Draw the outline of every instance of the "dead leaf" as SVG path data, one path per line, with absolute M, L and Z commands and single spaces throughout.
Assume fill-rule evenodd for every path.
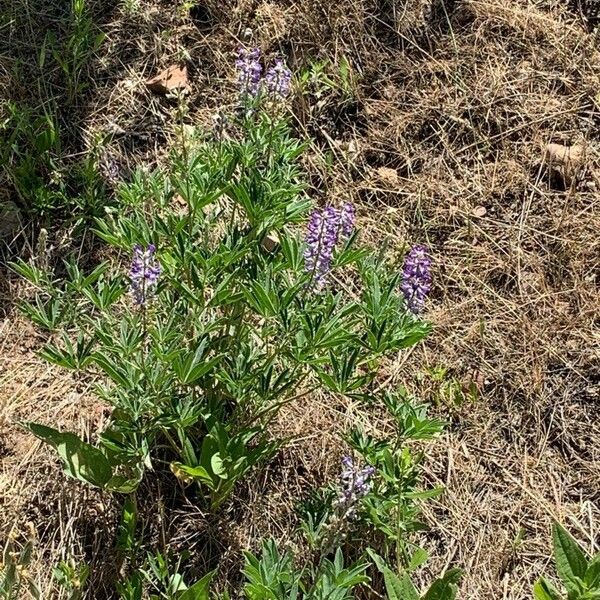
M 273 252 L 280 244 L 280 240 L 276 232 L 271 232 L 263 237 L 262 244 L 263 248 L 269 252 Z
M 181 67 L 177 65 L 172 65 L 154 77 L 146 81 L 146 86 L 152 91 L 156 93 L 165 94 L 176 89 L 185 89 L 189 87 L 187 68 L 186 66 Z
M 171 472 L 175 475 L 176 479 L 179 479 L 185 486 L 193 481 L 193 477 L 191 476 L 182 469 L 180 467 L 178 463 L 173 462 L 169 464 Z
M 475 397 L 481 395 L 486 386 L 487 382 L 483 373 L 479 369 L 475 369 L 462 377 L 460 381 L 463 393 L 468 396 L 469 395 Z
M 180 194 L 175 194 L 172 199 L 172 203 L 175 211 L 179 216 L 185 216 L 188 212 L 188 204 Z

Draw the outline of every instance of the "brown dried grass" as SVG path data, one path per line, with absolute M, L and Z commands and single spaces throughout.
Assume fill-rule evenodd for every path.
M 534 579 L 549 566 L 549 530 L 552 519 L 560 519 L 588 549 L 598 551 L 600 508 L 600 357 L 598 283 L 599 268 L 598 133 L 600 102 L 600 57 L 597 33 L 589 33 L 563 3 L 541 0 L 464 0 L 458 3 L 449 23 L 425 23 L 424 1 L 265 2 L 245 0 L 200 4 L 193 20 L 174 4 L 140 0 L 132 14 L 120 9 L 103 22 L 109 45 L 96 66 L 102 74 L 79 118 L 90 140 L 97 131 L 106 134 L 105 151 L 121 164 L 154 164 L 175 139 L 176 102 L 151 95 L 142 82 L 176 59 L 187 59 L 192 83 L 186 122 L 208 125 L 212 111 L 230 101 L 231 55 L 248 26 L 265 53 L 285 52 L 297 70 L 317 58 L 338 65 L 345 56 L 352 66 L 352 97 L 346 98 L 337 88 L 327 89 L 295 102 L 298 129 L 315 139 L 307 159 L 316 198 L 356 200 L 365 238 L 401 250 L 407 242 L 427 242 L 436 258 L 436 283 L 429 315 L 436 329 L 425 345 L 387 366 L 389 383 L 404 383 L 418 398 L 437 401 L 440 383 L 419 374 L 432 367 L 447 367 L 451 381 L 477 385 L 479 398 L 470 404 L 438 404 L 437 410 L 450 421 L 445 436 L 428 447 L 427 479 L 448 489 L 441 499 L 423 505 L 431 530 L 423 542 L 433 555 L 423 580 L 451 565 L 465 567 L 462 598 L 528 599 Z M 0 536 L 11 530 L 26 535 L 29 520 L 37 531 L 39 555 L 32 571 L 50 591 L 49 567 L 68 554 L 94 561 L 112 546 L 116 502 L 63 480 L 52 457 L 13 423 L 20 419 L 48 421 L 90 434 L 101 426 L 101 413 L 89 392 L 89 385 L 44 364 L 34 356 L 40 340 L 10 306 L 0 329 L 0 419 L 1 425 Z M 189 502 L 147 518 L 148 538 L 193 551 L 201 573 L 207 553 L 219 552 L 226 575 L 239 568 L 240 548 L 254 547 L 267 534 L 293 543 L 294 504 L 305 492 L 335 476 L 342 447 L 340 435 L 357 419 L 375 427 L 383 426 L 355 406 L 320 397 L 287 408 L 275 426 L 294 440 L 275 462 L 241 486 L 230 506 L 213 522 Z M 570 182 L 543 164 L 543 148 L 549 141 L 586 146 L 586 162 Z M 167 501 L 174 493 L 167 482 L 157 482 L 151 491 Z M 18 292 L 12 282 L 1 291 L 9 303 Z M 334 168 L 324 166 L 327 151 L 336 158 Z M 100 586 L 87 597 L 105 597 Z

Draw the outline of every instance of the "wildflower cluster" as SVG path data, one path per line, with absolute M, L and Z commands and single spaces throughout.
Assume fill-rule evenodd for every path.
M 371 479 L 375 472 L 375 468 L 369 465 L 361 469 L 355 464 L 351 456 L 347 455 L 342 458 L 341 488 L 341 492 L 336 501 L 335 505 L 345 519 L 352 519 L 356 514 L 357 507 L 360 500 L 368 494 L 372 485 Z
M 260 62 L 260 51 L 257 47 L 250 50 L 241 47 L 238 51 L 238 58 L 235 63 L 238 74 L 238 85 L 241 95 L 256 96 L 259 92 L 262 73 L 262 66 Z
M 310 215 L 305 242 L 306 246 L 304 256 L 306 269 L 312 276 L 312 284 L 316 290 L 320 290 L 326 285 L 331 268 L 335 248 L 340 238 L 349 238 L 354 228 L 355 214 L 354 208 L 351 203 L 346 203 L 340 210 L 332 206 L 328 206 L 323 209 L 314 209 Z
M 275 65 L 270 67 L 267 71 L 263 82 L 262 78 L 263 68 L 260 61 L 261 57 L 261 53 L 259 48 L 254 48 L 250 49 L 240 48 L 238 51 L 238 58 L 236 62 L 236 67 L 238 75 L 238 88 L 242 98 L 252 98 L 258 96 L 264 87 L 271 97 L 286 98 L 290 91 L 292 73 L 281 58 L 275 60 Z
M 154 256 L 156 248 L 154 244 L 150 244 L 144 251 L 141 246 L 135 245 L 133 253 L 133 257 L 129 274 L 130 278 L 130 290 L 134 303 L 139 306 L 145 305 L 150 296 L 154 293 L 161 271 L 160 264 L 155 260 Z
M 286 66 L 282 59 L 276 59 L 275 66 L 268 68 L 265 79 L 267 88 L 270 94 L 284 98 L 289 94 L 292 74 L 290 70 Z
M 412 248 L 406 257 L 403 270 L 402 277 L 401 289 L 404 295 L 408 308 L 414 313 L 420 313 L 423 308 L 425 300 L 431 288 L 431 259 L 425 247 L 418 244 Z

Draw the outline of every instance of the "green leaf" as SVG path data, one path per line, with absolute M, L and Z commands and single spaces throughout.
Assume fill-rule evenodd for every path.
M 171 469 L 178 478 L 182 478 L 180 473 L 184 474 L 195 480 L 199 480 L 213 490 L 217 487 L 218 483 L 208 470 L 201 466 L 192 467 L 178 462 L 171 463 Z
M 128 495 L 123 506 L 121 521 L 119 527 L 119 533 L 117 541 L 117 547 L 120 551 L 127 552 L 132 552 L 135 547 L 135 535 L 137 523 L 137 509 L 135 499 L 133 495 Z
M 92 485 L 103 488 L 108 483 L 112 476 L 112 469 L 108 460 L 100 450 L 91 445 L 84 442 L 74 434 L 67 432 L 62 433 L 55 429 L 34 423 L 29 422 L 22 424 L 35 435 L 55 448 L 61 459 L 65 473 L 74 478 Z
M 249 304 L 262 316 L 266 318 L 272 317 L 277 315 L 279 302 L 277 295 L 266 287 L 255 281 L 251 283 L 251 289 L 244 288 L 244 294 Z
M 591 560 L 588 566 L 584 579 L 584 583 L 591 589 L 600 589 L 600 552 Z
M 211 458 L 210 465 L 211 463 L 211 468 L 214 474 L 222 479 L 226 479 L 227 475 L 223 460 L 220 453 L 215 453 Z
M 543 577 L 542 577 L 535 583 L 533 592 L 535 600 L 563 600 L 563 598 L 553 585 Z
M 112 476 L 105 486 L 106 489 L 116 492 L 128 494 L 134 492 L 138 487 L 143 477 L 144 471 L 142 462 L 131 469 L 131 475 L 124 475 L 120 474 Z
M 207 342 L 203 341 L 195 352 L 188 354 L 184 359 L 178 359 L 174 365 L 174 368 L 181 382 L 185 384 L 192 384 L 205 375 L 220 361 L 221 356 L 214 357 L 209 360 L 203 358 Z
M 423 598 L 423 600 L 455 600 L 457 593 L 457 584 L 462 575 L 462 571 L 459 569 L 450 569 L 444 574 L 442 578 L 436 580 L 431 586 Z
M 441 486 L 427 490 L 411 492 L 404 493 L 404 498 L 417 499 L 426 499 L 439 497 L 446 490 Z
M 370 549 L 366 549 L 368 553 L 374 561 L 378 569 L 383 575 L 386 588 L 387 600 L 420 600 L 419 594 L 410 579 L 409 575 L 405 572 L 401 578 L 388 567 L 383 558 Z
M 429 559 L 429 554 L 425 549 L 418 547 L 411 558 L 408 566 L 408 570 L 412 572 L 418 568 L 422 565 Z
M 574 539 L 559 523 L 555 523 L 552 531 L 555 557 L 558 574 L 568 588 L 572 588 L 571 582 L 584 578 L 588 567 L 588 562 L 585 557 L 581 548 Z
M 212 579 L 217 571 L 211 571 L 182 593 L 177 596 L 177 600 L 209 600 L 210 584 Z
M 131 383 L 126 371 L 123 370 L 116 367 L 113 363 L 107 356 L 100 352 L 96 352 L 93 356 L 94 362 L 118 385 L 128 390 L 131 386 Z

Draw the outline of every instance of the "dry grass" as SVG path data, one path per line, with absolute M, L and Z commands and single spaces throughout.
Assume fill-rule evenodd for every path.
M 448 487 L 443 497 L 424 506 L 431 530 L 425 543 L 432 552 L 431 574 L 451 565 L 464 566 L 463 599 L 529 599 L 534 579 L 548 566 L 550 520 L 560 519 L 590 551 L 600 549 L 600 351 L 598 286 L 600 269 L 599 135 L 600 113 L 600 44 L 564 2 L 545 0 L 458 0 L 450 22 L 426 22 L 425 1 L 343 0 L 339 2 L 233 0 L 198 3 L 190 18 L 180 6 L 156 0 L 132 0 L 104 18 L 108 51 L 98 60 L 96 84 L 78 118 L 88 140 L 98 131 L 106 137 L 105 151 L 127 171 L 133 164 L 158 162 L 174 138 L 176 102 L 149 94 L 142 81 L 174 61 L 184 59 L 189 63 L 192 84 L 186 121 L 207 124 L 213 111 L 230 100 L 231 55 L 247 27 L 266 53 L 285 52 L 297 70 L 324 58 L 339 66 L 345 57 L 352 66 L 350 96 L 335 87 L 310 90 L 294 104 L 298 130 L 315 140 L 307 159 L 316 198 L 354 198 L 365 235 L 376 244 L 385 239 L 400 251 L 407 240 L 429 243 L 436 258 L 436 284 L 429 315 L 436 329 L 424 347 L 388 366 L 386 376 L 428 401 L 438 398 L 440 383 L 414 373 L 443 366 L 454 380 L 479 387 L 476 402 L 437 406 L 451 424 L 443 438 L 429 447 L 428 480 Z M 68 553 L 94 561 L 111 546 L 116 518 L 116 502 L 62 479 L 53 458 L 13 424 L 18 418 L 48 421 L 93 434 L 104 418 L 90 393 L 90 384 L 46 366 L 34 355 L 41 342 L 10 303 L 19 289 L 13 280 L 2 287 L 5 317 L 0 327 L 0 537 L 12 529 L 25 534 L 30 520 L 37 532 L 39 555 L 34 571 L 49 590 L 49 566 Z M 308 488 L 320 485 L 337 470 L 341 434 L 353 419 L 369 419 L 357 407 L 315 397 L 309 406 L 290 406 L 277 425 L 295 440 L 274 463 L 242 486 L 232 504 L 214 523 L 189 503 L 147 517 L 148 537 L 194 551 L 199 572 L 205 568 L 204 557 L 217 550 L 228 573 L 239 567 L 239 548 L 253 547 L 267 533 L 288 540 L 295 520 L 293 504 Z M 542 164 L 543 148 L 549 142 L 585 145 L 586 161 L 570 179 Z M 167 507 L 174 492 L 160 481 L 152 491 L 161 494 Z M 334 168 L 325 167 L 326 152 L 336 157 Z M 89 598 L 105 597 L 100 585 Z

